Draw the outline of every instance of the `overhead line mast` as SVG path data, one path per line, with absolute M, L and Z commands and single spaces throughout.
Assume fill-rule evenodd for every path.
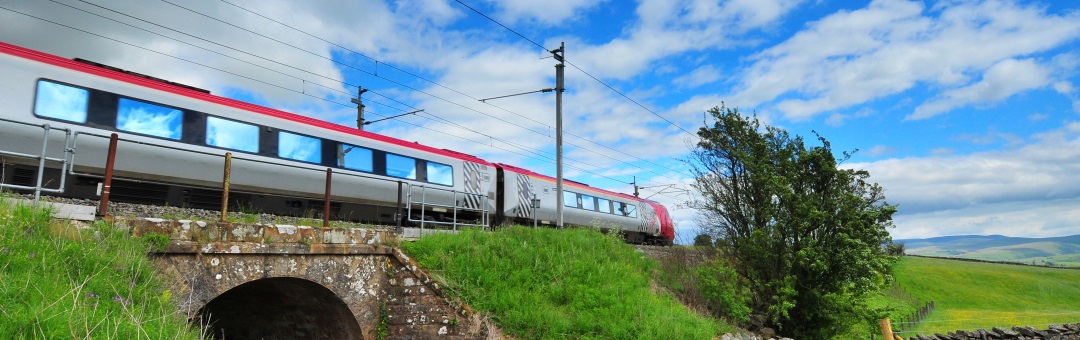
M 563 228 L 563 210 L 564 202 L 563 179 L 562 156 L 563 152 L 562 143 L 563 126 L 562 121 L 562 95 L 565 90 L 564 83 L 564 67 L 565 43 L 561 42 L 559 48 L 550 52 L 559 63 L 555 65 L 556 71 L 556 152 L 557 196 L 557 228 Z

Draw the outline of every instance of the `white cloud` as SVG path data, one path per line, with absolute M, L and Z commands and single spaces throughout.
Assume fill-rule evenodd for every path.
M 574 0 L 552 1 L 518 0 L 502 0 L 496 1 L 488 0 L 487 2 L 498 9 L 497 17 L 506 21 L 510 24 L 525 22 L 531 22 L 547 26 L 554 26 L 574 17 L 582 15 L 582 12 L 599 5 L 606 0 Z
M 894 239 L 924 238 L 951 235 L 1002 235 L 1018 237 L 1050 237 L 1074 235 L 1080 233 L 1080 210 L 1075 208 L 1080 205 L 1080 198 L 1031 202 L 1015 202 L 993 203 L 952 210 L 944 210 L 919 213 L 897 215 L 894 220 L 896 227 L 890 231 Z
M 734 1 L 720 6 L 715 3 L 697 0 L 672 1 L 668 0 L 642 0 L 636 10 L 639 20 L 626 30 L 628 34 L 597 46 L 585 46 L 582 51 L 567 57 L 595 75 L 604 78 L 624 79 L 637 75 L 654 61 L 670 56 L 690 51 L 697 51 L 725 47 L 741 33 L 773 24 L 803 0 Z M 578 43 L 573 46 L 583 46 Z
M 886 155 L 895 154 L 899 152 L 899 150 L 893 147 L 882 145 L 875 145 L 866 151 L 868 156 L 874 157 Z
M 921 158 L 896 158 L 866 163 L 847 164 L 846 167 L 865 169 L 885 188 L 888 202 L 900 205 L 896 217 L 898 232 L 909 237 L 921 237 L 982 231 L 993 232 L 1023 227 L 1032 229 L 1017 230 L 1011 234 L 1042 235 L 1059 235 L 1080 233 L 1080 222 L 1070 228 L 1050 230 L 1040 224 L 1049 225 L 1051 220 L 1078 221 L 1075 213 L 1064 213 L 1067 202 L 1074 202 L 1071 209 L 1075 211 L 1075 201 L 1080 199 L 1080 165 L 1080 123 L 1069 123 L 1062 128 L 1033 136 L 1025 145 L 1011 150 L 984 152 L 967 155 L 939 155 Z M 1021 216 L 1036 216 L 1056 211 L 1056 215 L 1045 215 L 1020 224 Z M 1055 202 L 1042 209 L 1026 209 L 1046 202 Z
M 1080 37 L 1080 11 L 1062 15 L 1047 14 L 1038 6 L 1024 6 L 1011 2 L 954 2 L 942 3 L 927 11 L 921 2 L 898 0 L 875 0 L 863 9 L 832 14 L 812 24 L 786 41 L 753 56 L 754 63 L 744 69 L 737 78 L 743 80 L 736 92 L 726 97 L 741 105 L 757 106 L 761 104 L 773 105 L 789 119 L 805 119 L 826 111 L 852 106 L 908 90 L 920 84 L 950 88 L 969 85 L 971 78 L 977 78 L 1002 61 L 1048 51 Z M 984 97 L 993 98 L 993 87 L 988 86 Z M 979 100 L 978 94 L 967 94 L 971 100 Z M 1004 64 L 997 72 L 1006 72 Z
M 937 99 L 933 99 L 915 108 L 915 112 L 906 119 L 926 119 L 958 107 L 976 103 L 991 103 L 1002 100 L 1022 91 L 1044 87 L 1050 84 L 1050 71 L 1032 59 L 1017 60 L 1013 59 L 1006 59 L 995 64 L 984 73 L 981 81 L 961 88 L 946 91 Z
M 722 75 L 719 69 L 711 65 L 706 65 L 699 67 L 690 73 L 676 78 L 673 81 L 673 85 L 686 88 L 694 88 L 706 84 L 714 82 L 720 79 Z

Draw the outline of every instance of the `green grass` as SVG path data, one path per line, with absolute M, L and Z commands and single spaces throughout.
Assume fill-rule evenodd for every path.
M 936 302 L 936 310 L 918 326 L 915 332 L 925 334 L 996 327 L 1029 326 L 1044 328 L 1049 324 L 1080 322 L 1080 270 L 1047 268 L 1013 265 L 982 263 L 914 257 L 903 257 L 894 268 L 894 274 L 900 286 L 918 300 Z M 915 333 L 900 334 L 908 338 Z
M 89 228 L 78 229 L 65 222 L 54 220 L 49 210 L 15 204 L 0 195 L 0 337 L 19 339 L 195 339 L 200 335 L 189 326 L 170 301 L 170 295 L 155 278 L 145 254 L 148 246 L 143 240 L 130 238 L 126 233 L 106 223 L 94 223 Z
M 488 313 L 505 332 L 519 338 L 624 339 L 710 339 L 723 332 L 732 331 L 731 327 L 692 312 L 668 295 L 655 293 L 650 276 L 657 264 L 623 243 L 621 239 L 588 229 L 557 230 L 545 228 L 510 227 L 491 232 L 468 230 L 456 235 L 442 234 L 426 236 L 414 243 L 401 245 L 426 268 L 446 279 L 450 290 L 475 308 Z

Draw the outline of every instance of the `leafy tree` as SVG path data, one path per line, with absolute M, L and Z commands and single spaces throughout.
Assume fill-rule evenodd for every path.
M 854 324 L 872 317 L 862 300 L 888 279 L 888 269 L 895 260 L 883 248 L 892 241 L 886 229 L 891 226 L 895 206 L 886 204 L 881 186 L 868 181 L 869 173 L 862 170 L 840 169 L 839 164 L 851 156 L 848 152 L 840 162 L 834 157 L 829 141 L 818 135 L 820 145 L 807 147 L 802 137 L 789 135 L 786 130 L 761 124 L 756 117 L 744 117 L 735 109 L 722 107 L 709 110 L 716 123 L 699 129 L 700 141 L 689 160 L 693 167 L 701 200 L 691 203 L 701 211 L 705 226 L 737 273 L 741 284 L 750 291 L 749 307 L 764 325 L 778 329 L 779 333 L 802 339 L 830 338 L 847 330 Z
M 704 233 L 702 233 L 695 236 L 693 244 L 698 247 L 709 247 L 713 246 L 713 242 L 711 236 Z

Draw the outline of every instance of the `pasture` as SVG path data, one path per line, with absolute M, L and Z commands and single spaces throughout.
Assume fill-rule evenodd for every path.
M 960 329 L 965 330 L 988 329 L 992 327 L 1031 326 L 1044 329 L 1048 324 L 1080 323 L 1080 270 L 972 262 L 905 256 L 894 266 L 894 274 L 900 287 L 913 297 L 923 302 L 934 301 L 937 307 L 914 331 L 900 334 L 905 337 L 921 334 L 944 333 Z

